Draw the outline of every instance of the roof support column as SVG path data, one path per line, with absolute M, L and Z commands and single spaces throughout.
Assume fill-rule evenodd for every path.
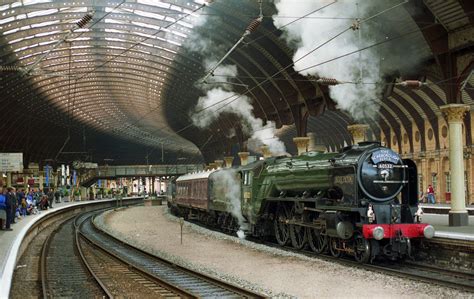
M 293 137 L 293 142 L 294 142 L 298 150 L 298 155 L 302 155 L 302 154 L 307 152 L 310 139 L 309 137 L 295 137 L 294 139 Z
M 318 144 L 316 138 L 316 134 L 312 132 L 308 133 L 307 134 L 308 139 L 309 137 L 308 151 L 315 151 L 320 152 L 324 152 L 328 149 L 322 144 Z
M 358 144 L 357 143 L 366 141 L 366 134 L 367 130 L 369 127 L 369 125 L 365 124 L 352 124 L 354 125 L 349 125 L 347 128 L 351 135 L 352 135 L 354 144 Z
M 300 104 L 298 105 L 292 106 L 291 109 L 294 120 L 297 133 L 297 136 L 300 137 L 306 136 L 307 130 L 307 123 L 309 115 L 309 112 L 304 104 Z
M 449 156 L 452 188 L 451 207 L 449 214 L 449 226 L 468 226 L 468 214 L 466 209 L 465 196 L 464 173 L 463 145 L 462 128 L 464 114 L 470 110 L 469 105 L 457 104 L 450 104 L 439 107 L 446 116 L 447 121 L 449 125 Z

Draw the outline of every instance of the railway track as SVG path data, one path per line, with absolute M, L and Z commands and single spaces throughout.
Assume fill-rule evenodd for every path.
M 353 267 L 356 267 L 368 270 L 395 276 L 429 283 L 474 293 L 474 273 L 458 271 L 431 266 L 418 262 L 406 261 L 402 263 L 396 263 L 380 262 L 373 264 L 362 264 L 355 261 L 352 257 L 343 258 L 337 258 L 331 255 L 323 254 L 318 254 L 309 250 L 298 250 L 290 246 L 283 247 L 273 242 L 265 241 L 263 242 L 259 239 L 247 237 L 247 240 L 274 248 L 278 248 L 289 252 L 301 254 L 313 258 L 317 258 Z M 200 226 L 210 230 L 226 234 L 235 237 L 235 233 L 224 232 L 215 228 L 206 226 L 196 221 L 189 221 L 189 222 Z M 470 246 L 472 249 L 472 243 L 460 242 L 461 246 Z M 442 243 L 444 240 L 440 240 Z
M 463 291 L 474 292 L 474 273 L 471 273 L 440 268 L 417 262 L 406 261 L 404 264 L 378 265 L 371 265 L 375 267 L 381 267 L 385 269 L 390 269 L 389 271 L 394 274 L 399 273 L 401 277 L 410 278 L 427 282 L 431 284 L 436 284 L 458 289 Z
M 239 287 L 211 277 L 179 266 L 145 252 L 129 245 L 101 231 L 94 226 L 91 219 L 84 221 L 80 227 L 81 234 L 91 243 L 124 262 L 128 264 L 128 266 L 146 273 L 167 283 L 167 284 L 190 294 L 194 297 L 245 298 L 263 298 L 265 296 Z
M 53 216 L 46 227 L 32 239 L 24 255 L 20 258 L 18 268 L 15 272 L 15 279 L 11 294 L 11 298 L 40 297 L 48 298 L 63 297 L 108 298 L 117 297 L 149 297 L 184 298 L 218 297 L 229 298 L 263 298 L 264 296 L 178 266 L 131 247 L 101 232 L 93 227 L 90 220 L 92 216 L 100 212 L 96 210 L 80 214 L 72 213 L 66 216 L 58 215 L 56 222 Z
M 422 263 L 407 261 L 397 263 L 381 262 L 377 262 L 373 264 L 362 264 L 357 262 L 350 257 L 344 258 L 337 258 L 330 255 L 319 254 L 306 250 L 297 250 L 290 246 L 282 247 L 274 243 L 269 242 L 265 242 L 265 245 L 291 252 L 302 254 L 308 257 L 320 258 L 327 261 L 336 262 L 340 264 L 352 267 L 356 267 L 367 270 L 399 277 L 402 278 L 430 283 L 431 285 L 435 284 L 469 292 L 474 292 L 474 273 L 470 273 L 457 271 L 430 266 Z
M 9 290 L 9 298 L 30 298 L 51 297 L 56 295 L 70 297 L 102 297 L 102 291 L 89 293 L 90 288 L 86 284 L 78 286 L 79 293 L 69 296 L 66 289 L 70 289 L 67 282 L 72 280 L 72 285 L 82 280 L 94 281 L 93 277 L 88 275 L 88 270 L 81 264 L 80 259 L 71 240 L 74 239 L 73 221 L 83 221 L 77 216 L 86 217 L 86 213 L 92 211 L 96 212 L 101 210 L 110 208 L 111 202 L 94 202 L 89 205 L 74 206 L 64 209 L 55 209 L 50 213 L 40 216 L 38 220 L 34 222 L 25 234 L 18 250 L 18 258 Z M 141 203 L 141 198 L 131 198 L 126 201 L 127 205 Z M 79 277 L 82 271 L 84 277 Z M 64 269 L 69 269 L 66 274 Z M 60 270 L 54 270 L 55 266 Z
M 83 262 L 76 248 L 74 219 L 70 219 L 64 223 L 52 234 L 47 238 L 43 246 L 41 256 L 41 277 L 43 294 L 43 298 L 75 297 L 80 294 L 86 298 L 97 298 L 106 297 L 107 293 L 95 280 L 84 266 Z
M 85 237 L 77 235 L 80 252 L 88 268 L 102 287 L 106 289 L 110 298 L 117 297 L 124 297 L 128 298 L 135 297 L 149 297 L 172 298 L 190 298 L 197 297 L 188 292 L 179 289 L 130 265 L 119 258 L 111 255 L 105 250 L 89 242 Z
M 33 238 L 28 247 L 28 248 L 18 261 L 16 269 L 13 276 L 10 297 L 13 298 L 42 297 L 42 283 L 40 275 L 40 260 L 42 249 L 46 240 L 50 234 L 62 224 L 64 220 L 58 220 L 51 223 L 46 227 L 37 235 Z

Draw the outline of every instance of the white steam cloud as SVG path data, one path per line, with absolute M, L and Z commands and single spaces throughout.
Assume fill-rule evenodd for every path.
M 299 20 L 285 28 L 285 37 L 289 43 L 297 43 L 297 49 L 294 55 L 295 69 L 304 75 L 316 75 L 320 77 L 334 78 L 344 82 L 358 82 L 362 78 L 363 82 L 372 83 L 381 81 L 380 59 L 375 50 L 367 50 L 314 67 L 310 67 L 359 49 L 373 43 L 370 37 L 366 23 L 361 24 L 360 30 L 349 30 L 307 56 L 303 58 L 302 57 L 330 39 L 337 34 L 350 27 L 357 16 L 366 17 L 376 1 L 363 1 L 357 5 L 355 1 L 339 1 L 307 17 Z M 382 89 L 379 84 L 341 84 L 334 86 L 330 86 L 330 95 L 338 104 L 339 108 L 346 110 L 357 120 L 362 120 L 366 118 L 375 116 L 379 108 L 377 99 L 381 97 Z M 274 19 L 275 26 L 280 27 L 293 20 L 283 16 L 302 16 L 328 4 L 333 1 L 312 1 L 276 0 L 276 6 L 278 13 Z
M 265 126 L 262 119 L 255 117 L 253 110 L 252 101 L 249 97 L 235 93 L 232 89 L 232 84 L 229 84 L 228 78 L 233 77 L 237 75 L 237 69 L 235 65 L 220 65 L 214 72 L 214 76 L 209 77 L 207 82 L 212 84 L 206 84 L 202 83 L 199 87 L 206 92 L 205 96 L 199 98 L 196 107 L 192 113 L 191 118 L 196 126 L 202 128 L 206 127 L 219 118 L 222 113 L 231 113 L 240 117 L 243 121 L 242 126 L 245 133 L 252 137 L 248 141 L 249 149 L 256 152 L 260 152 L 261 148 L 264 144 L 268 146 L 270 151 L 274 155 L 281 155 L 286 153 L 284 143 L 275 136 L 276 130 L 275 123 L 270 121 Z M 206 70 L 213 66 L 216 62 L 207 60 L 205 62 Z
M 239 227 L 239 231 L 246 228 L 244 224 L 245 220 L 242 215 L 241 208 L 241 194 L 240 183 L 237 172 L 232 169 L 224 169 L 215 173 L 213 177 L 213 185 L 223 189 L 218 191 L 220 193 L 225 194 L 225 202 L 231 205 L 227 205 L 228 209 L 227 213 L 228 212 L 238 220 Z M 244 234 L 238 232 L 239 237 L 242 238 Z
M 251 137 L 247 143 L 250 150 L 257 152 L 261 152 L 261 146 L 265 144 L 269 147 L 270 152 L 274 155 L 286 154 L 286 150 L 284 144 L 276 135 L 275 122 L 268 121 L 264 126 L 263 120 L 255 117 L 252 104 L 252 99 L 234 91 L 235 85 L 232 84 L 232 78 L 237 76 L 237 69 L 236 65 L 222 64 L 213 72 L 214 75 L 207 78 L 207 83 L 197 82 L 196 86 L 206 94 L 198 99 L 198 103 L 191 113 L 191 118 L 196 126 L 203 128 L 207 127 L 224 113 L 230 113 L 236 115 L 242 119 L 242 125 L 244 133 Z M 195 27 L 190 35 L 184 44 L 184 47 L 193 52 L 198 53 L 204 57 L 211 57 L 203 61 L 203 66 L 205 70 L 209 70 L 216 65 L 218 60 L 228 51 L 231 45 L 216 41 L 212 32 L 206 27 L 215 27 L 222 22 L 221 16 L 202 16 L 194 23 Z M 235 136 L 235 131 L 227 133 L 227 136 Z

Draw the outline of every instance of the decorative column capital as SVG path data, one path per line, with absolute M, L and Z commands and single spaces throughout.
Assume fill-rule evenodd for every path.
M 222 168 L 223 166 L 224 161 L 222 160 L 215 160 L 214 163 L 218 168 Z
M 300 155 L 306 152 L 309 144 L 310 138 L 308 137 L 295 137 L 294 139 L 293 137 L 293 142 L 294 142 L 298 150 L 298 155 Z
M 243 166 L 247 165 L 248 161 L 248 156 L 251 154 L 248 152 L 238 152 L 238 156 L 240 157 L 241 161 L 241 165 Z
M 217 167 L 216 163 L 212 162 L 211 163 L 210 162 L 206 168 L 206 170 L 212 170 L 217 168 Z
M 264 145 L 261 147 L 261 151 L 264 158 L 266 159 L 271 157 L 271 153 L 268 146 L 267 145 Z
M 355 124 L 347 126 L 347 128 L 349 132 L 352 136 L 354 141 L 354 143 L 365 141 L 366 132 L 369 127 L 369 125 L 365 124 Z
M 462 123 L 465 114 L 470 111 L 470 107 L 469 105 L 461 104 L 450 104 L 441 106 L 440 105 L 440 109 L 443 113 L 448 123 Z
M 232 166 L 233 161 L 234 157 L 232 156 L 228 156 L 224 157 L 224 158 L 226 166 L 226 168 L 231 168 Z

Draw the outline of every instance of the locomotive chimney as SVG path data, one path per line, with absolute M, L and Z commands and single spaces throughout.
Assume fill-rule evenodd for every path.
M 215 160 L 214 163 L 215 164 L 217 168 L 223 168 L 224 161 L 222 160 Z
M 228 156 L 224 157 L 226 168 L 231 168 L 232 166 L 233 161 L 234 157 L 232 156 Z
M 358 144 L 360 142 L 366 141 L 366 135 L 367 129 L 370 127 L 366 124 L 356 124 L 352 125 L 349 125 L 347 128 L 353 138 L 354 144 Z
M 266 159 L 271 157 L 271 153 L 268 146 L 267 145 L 263 145 L 261 148 L 262 154 L 264 158 L 265 159 Z
M 298 155 L 300 155 L 307 152 L 308 150 L 308 146 L 310 139 L 309 137 L 294 137 L 293 140 L 298 150 Z
M 248 158 L 250 153 L 248 152 L 239 152 L 238 155 L 239 156 L 241 161 L 241 165 L 244 166 L 248 164 Z

